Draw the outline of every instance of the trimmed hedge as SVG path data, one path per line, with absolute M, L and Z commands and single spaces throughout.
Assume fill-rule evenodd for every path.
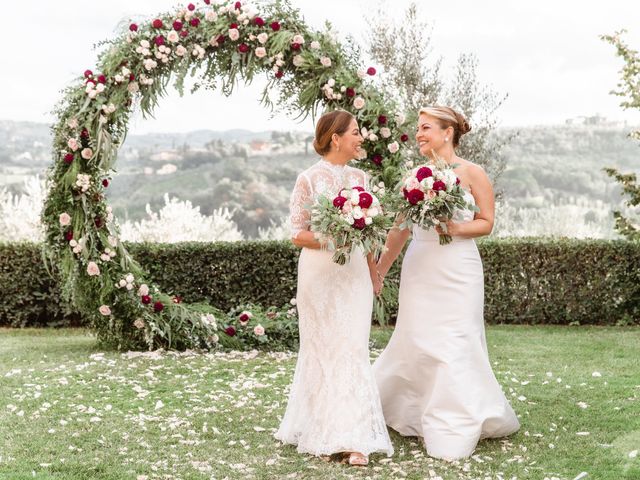
M 568 324 L 640 324 L 640 244 L 625 241 L 521 239 L 497 240 L 490 239 L 479 242 L 485 273 L 485 318 L 488 323 Z M 189 243 L 176 244 L 130 244 L 126 247 L 142 264 L 159 287 L 169 294 L 182 296 L 184 302 L 207 302 L 225 311 L 246 303 L 281 306 L 287 303 L 295 294 L 298 250 L 288 242 Z M 42 326 L 77 325 L 83 322 L 61 299 L 59 289 L 47 273 L 41 260 L 40 245 L 12 243 L 0 245 L 0 326 Z M 386 301 L 392 319 L 397 311 L 397 303 Z M 398 268 L 392 271 L 390 281 L 397 282 Z

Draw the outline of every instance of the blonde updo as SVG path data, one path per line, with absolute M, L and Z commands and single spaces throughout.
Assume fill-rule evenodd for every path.
M 349 112 L 342 110 L 336 110 L 324 114 L 320 117 L 316 125 L 315 136 L 313 143 L 313 147 L 319 155 L 323 156 L 330 152 L 333 134 L 343 135 L 348 129 L 352 121 L 355 117 Z
M 471 131 L 471 127 L 463 115 L 449 107 L 441 106 L 433 106 L 420 109 L 419 114 L 424 114 L 436 118 L 441 128 L 444 129 L 452 127 L 454 131 L 452 142 L 454 148 L 458 147 L 461 136 Z

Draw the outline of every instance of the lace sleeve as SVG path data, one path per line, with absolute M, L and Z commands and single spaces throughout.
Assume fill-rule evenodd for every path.
M 308 179 L 302 173 L 298 177 L 290 198 L 290 215 L 291 237 L 295 239 L 300 232 L 308 230 L 310 215 L 308 211 L 305 207 L 312 202 L 312 191 Z

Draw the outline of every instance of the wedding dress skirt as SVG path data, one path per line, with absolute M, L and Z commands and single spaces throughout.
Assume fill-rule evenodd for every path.
M 471 456 L 480 438 L 507 436 L 519 429 L 519 422 L 495 377 L 488 356 L 483 318 L 484 288 L 482 263 L 475 242 L 471 239 L 454 238 L 451 244 L 440 246 L 437 232 L 414 228 L 413 239 L 406 252 L 402 266 L 399 296 L 399 311 L 395 330 L 389 343 L 374 365 L 374 372 L 380 392 L 384 415 L 388 425 L 402 435 L 423 437 L 428 454 L 438 458 L 455 459 Z
M 283 442 L 297 445 L 298 452 L 319 455 L 355 451 L 367 455 L 374 452 L 394 453 L 382 413 L 379 395 L 369 360 L 369 338 L 372 308 L 372 289 L 367 262 L 361 251 L 354 252 L 346 265 L 340 266 L 332 261 L 332 252 L 303 248 L 300 256 L 298 268 L 297 303 L 299 318 L 300 348 L 286 412 L 275 437 Z

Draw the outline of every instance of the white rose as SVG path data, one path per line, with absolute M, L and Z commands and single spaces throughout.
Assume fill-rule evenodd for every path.
M 238 29 L 232 28 L 234 29 L 229 29 L 228 34 L 230 40 L 234 41 L 238 40 L 240 35 Z
M 264 58 L 266 55 L 266 49 L 263 47 L 257 47 L 255 50 L 255 56 L 258 58 Z
M 375 133 L 370 133 L 368 137 L 369 140 L 373 142 L 377 141 L 378 139 L 377 135 L 373 134 Z
M 403 113 L 399 113 L 395 115 L 395 119 L 397 124 L 400 125 L 404 124 L 406 120 L 405 115 L 401 114 Z
M 68 120 L 67 124 L 69 128 L 73 129 L 77 128 L 78 124 L 77 119 L 74 117 L 72 117 L 72 118 Z
M 126 283 L 133 283 L 134 281 L 134 276 L 130 273 L 125 276 Z
M 265 334 L 265 330 L 263 326 L 259 325 L 256 325 L 254 328 L 254 334 L 257 336 L 262 336 Z
M 78 242 L 74 239 L 72 239 L 69 243 L 69 245 L 73 248 L 74 248 L 78 246 Z
M 300 55 L 296 55 L 295 57 L 294 55 L 293 62 L 294 66 L 299 67 L 303 65 L 304 64 L 304 60 L 302 56 Z
M 131 93 L 135 93 L 139 91 L 139 86 L 137 82 L 132 82 L 130 83 L 129 83 L 127 88 L 130 94 Z
M 141 40 L 140 45 L 143 48 L 150 48 L 150 45 L 149 41 L 145 40 Z
M 111 312 L 110 307 L 106 305 L 103 305 L 99 307 L 99 311 L 102 315 L 107 316 L 111 315 Z
M 133 289 L 133 284 L 129 283 L 126 284 L 126 289 L 129 291 Z
M 110 261 L 111 257 L 108 254 L 104 253 L 100 255 L 100 259 L 105 262 L 106 262 Z
M 178 32 L 177 32 L 174 30 L 172 30 L 167 36 L 167 40 L 173 43 L 174 43 L 178 42 L 180 38 Z
M 267 41 L 268 37 L 269 37 L 267 33 L 261 32 L 257 37 L 258 40 L 261 44 L 265 44 Z
M 434 178 L 432 177 L 425 177 L 420 183 L 422 187 L 428 190 L 433 188 L 434 180 Z
M 116 247 L 118 244 L 118 239 L 114 236 L 108 236 L 108 242 L 112 247 Z
M 354 206 L 352 211 L 351 214 L 354 219 L 360 219 L 364 217 L 364 214 L 360 206 Z
M 145 284 L 141 284 L 138 290 L 138 294 L 141 296 L 145 296 L 149 294 L 149 287 Z
M 87 160 L 92 158 L 93 154 L 93 152 L 91 148 L 86 148 L 82 150 L 81 153 L 82 158 L 87 159 Z
M 118 284 L 120 288 L 121 287 L 125 287 L 127 284 L 126 280 L 125 279 L 121 279 Z
M 87 272 L 89 276 L 96 276 L 100 275 L 100 270 L 98 266 L 95 262 L 92 261 L 88 264 L 87 268 Z
M 216 20 L 217 18 L 217 14 L 215 11 L 211 10 L 210 10 L 205 13 L 205 19 L 210 22 L 212 22 Z
M 356 190 L 353 190 L 350 196 L 350 200 L 352 205 L 358 205 L 359 203 L 359 196 L 360 192 Z
M 138 329 L 140 329 L 144 328 L 145 324 L 144 320 L 142 318 L 138 318 L 134 321 L 133 325 Z
M 331 59 L 328 57 L 322 57 L 320 60 L 320 62 L 323 66 L 328 68 L 329 67 L 332 65 Z
M 327 81 L 327 83 L 328 85 L 333 88 L 334 87 L 336 82 L 335 83 L 335 79 L 331 78 Z
M 69 214 L 65 212 L 59 215 L 59 222 L 61 226 L 66 226 L 70 224 L 71 220 L 71 218 Z
M 74 138 L 70 138 L 67 143 L 68 146 L 71 150 L 75 152 L 79 147 L 78 141 Z
M 396 153 L 399 149 L 399 145 L 397 141 L 395 141 L 390 144 L 387 147 L 390 153 Z
M 316 50 L 320 49 L 320 43 L 317 41 L 312 41 L 310 45 L 310 48 Z
M 372 218 L 378 216 L 379 213 L 378 208 L 371 206 L 367 211 L 367 216 Z
M 354 99 L 353 104 L 354 108 L 358 109 L 362 109 L 365 105 L 365 101 L 361 96 L 360 98 L 359 96 Z
M 304 37 L 301 35 L 297 34 L 296 36 L 295 34 L 292 40 L 292 43 L 297 43 L 301 45 L 305 43 Z
M 367 75 L 365 70 L 359 69 L 357 72 L 358 77 L 362 79 L 366 77 Z
M 365 217 L 365 225 L 371 225 L 373 221 L 374 220 L 370 217 Z
M 350 213 L 346 215 L 345 214 L 344 218 L 346 222 L 350 225 L 352 225 L 354 223 L 354 219 L 352 215 Z
M 105 89 L 105 85 L 101 83 L 98 83 L 95 88 L 98 93 L 102 93 Z
M 184 56 L 187 51 L 185 47 L 181 45 L 178 45 L 175 51 L 176 55 L 181 57 Z
M 380 130 L 380 135 L 384 138 L 388 138 L 391 136 L 391 132 L 389 128 L 385 127 L 382 127 Z

